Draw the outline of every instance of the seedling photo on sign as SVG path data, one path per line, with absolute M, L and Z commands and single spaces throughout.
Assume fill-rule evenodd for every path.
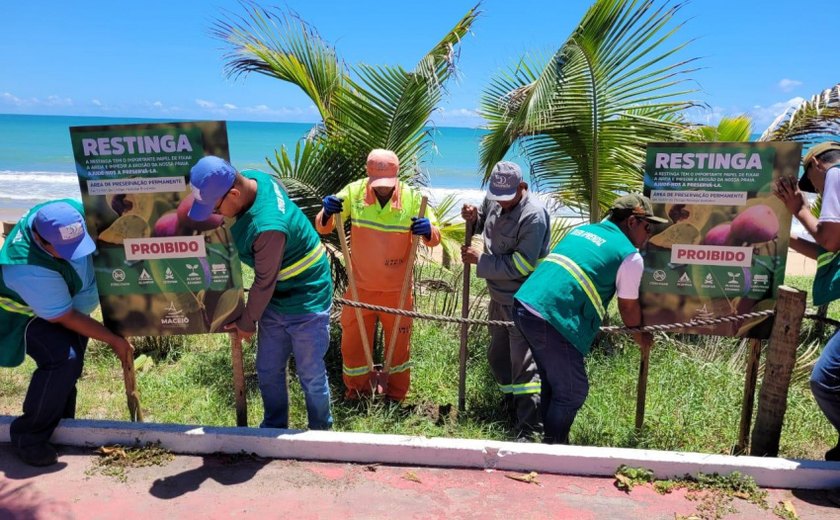
M 644 178 L 646 195 L 651 198 L 656 214 L 668 219 L 671 223 L 659 226 L 643 249 L 645 268 L 641 286 L 644 321 L 646 325 L 689 322 L 693 319 L 711 319 L 774 308 L 777 287 L 783 283 L 790 233 L 791 216 L 783 204 L 772 193 L 773 180 L 783 176 L 797 176 L 802 145 L 795 143 L 745 143 L 661 143 L 648 145 Z M 769 336 L 769 321 L 766 316 L 685 329 L 682 332 L 758 338 Z

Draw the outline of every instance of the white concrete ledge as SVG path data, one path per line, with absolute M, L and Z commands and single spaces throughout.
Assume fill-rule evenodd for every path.
M 376 434 L 247 428 L 190 426 L 186 425 L 83 420 L 63 420 L 51 440 L 58 444 L 85 447 L 113 444 L 134 445 L 157 442 L 174 453 L 195 454 L 227 453 L 232 454 L 245 452 L 272 458 L 488 469 L 590 476 L 611 476 L 620 464 L 654 470 L 657 479 L 701 472 L 726 474 L 736 471 L 752 476 L 762 487 L 796 489 L 819 489 L 840 487 L 840 463 L 772 458 L 740 457 L 682 452 L 572 446 L 560 446 L 465 439 L 433 438 Z M 9 442 L 9 425 L 13 417 L 0 416 L 0 442 Z

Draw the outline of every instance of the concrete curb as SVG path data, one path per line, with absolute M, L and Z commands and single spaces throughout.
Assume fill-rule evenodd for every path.
M 740 457 L 682 452 L 572 446 L 559 446 L 464 439 L 432 438 L 377 434 L 201 426 L 85 420 L 63 420 L 51 440 L 57 444 L 85 447 L 115 444 L 132 445 L 159 442 L 174 453 L 196 454 L 227 453 L 252 453 L 263 457 L 291 459 L 488 469 L 588 476 L 612 476 L 620 464 L 654 470 L 657 479 L 701 472 L 727 474 L 736 471 L 753 477 L 760 486 L 790 489 L 824 489 L 840 487 L 840 463 L 776 458 Z M 9 442 L 9 425 L 14 417 L 0 416 L 0 442 Z

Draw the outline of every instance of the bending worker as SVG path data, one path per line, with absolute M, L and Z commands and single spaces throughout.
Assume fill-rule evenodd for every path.
M 187 216 L 198 221 L 206 220 L 213 213 L 237 219 L 230 229 L 241 260 L 254 269 L 254 280 L 242 315 L 224 328 L 247 340 L 258 330 L 256 369 L 265 411 L 261 428 L 288 428 L 288 400 L 287 367 L 290 356 L 294 354 L 297 374 L 304 392 L 309 429 L 328 430 L 333 422 L 330 406 L 330 392 L 324 359 L 329 343 L 329 315 L 333 291 L 329 263 L 319 237 L 301 210 L 288 196 L 277 178 L 260 171 L 250 170 L 239 172 L 224 159 L 207 155 L 191 168 L 190 183 L 195 200 Z
M 99 303 L 92 256 L 96 246 L 87 231 L 82 214 L 82 205 L 69 198 L 37 205 L 20 219 L 7 238 L 0 253 L 0 366 L 16 366 L 22 363 L 26 352 L 37 363 L 23 403 L 23 414 L 10 424 L 11 441 L 19 456 L 25 463 L 35 466 L 48 466 L 57 462 L 56 450 L 49 441 L 61 418 L 74 418 L 76 403 L 76 383 L 82 372 L 88 339 L 93 338 L 108 343 L 124 365 L 134 350 L 129 342 L 89 316 Z
M 650 238 L 650 223 L 664 223 L 668 220 L 654 216 L 650 201 L 641 195 L 631 194 L 616 199 L 606 219 L 599 223 L 576 227 L 565 236 L 530 276 L 514 296 L 514 322 L 528 341 L 541 377 L 541 408 L 544 427 L 544 443 L 569 443 L 569 432 L 575 417 L 587 397 L 589 385 L 584 363 L 611 299 L 617 294 L 619 314 L 627 327 L 636 327 L 642 324 L 639 290 L 643 269 L 643 259 L 637 250 Z M 649 333 L 635 333 L 633 338 L 642 348 L 649 348 L 653 339 Z
M 550 218 L 548 212 L 536 197 L 529 194 L 527 184 L 523 181 L 521 169 L 516 163 L 503 161 L 495 165 L 490 176 L 488 192 L 480 208 L 466 204 L 462 207 L 462 218 L 475 224 L 474 232 L 482 234 L 484 245 L 483 252 L 471 246 L 462 246 L 462 259 L 465 264 L 476 264 L 476 276 L 485 278 L 491 299 L 488 312 L 490 320 L 512 321 L 513 296 L 534 269 L 539 259 L 547 256 L 550 236 Z M 490 326 L 490 343 L 487 353 L 489 365 L 498 386 L 505 395 L 505 406 L 513 417 L 516 438 L 527 439 L 534 433 L 541 433 L 542 423 L 539 411 L 540 380 L 537 368 L 526 340 L 515 327 Z
M 399 161 L 394 151 L 375 149 L 368 155 L 366 166 L 368 177 L 349 184 L 336 194 L 324 198 L 323 207 L 316 217 L 316 228 L 322 235 L 331 232 L 335 225 L 335 214 L 340 213 L 343 219 L 349 218 L 351 223 L 350 239 L 351 251 L 356 254 L 351 266 L 361 302 L 394 308 L 398 307 L 400 294 L 407 269 L 414 269 L 407 262 L 410 254 L 412 234 L 421 236 L 427 246 L 432 247 L 440 243 L 440 233 L 433 213 L 428 209 L 426 218 L 417 218 L 422 196 L 414 189 L 398 180 Z M 368 366 L 354 309 L 346 305 L 341 314 L 342 336 L 343 379 L 346 386 L 346 397 L 352 399 L 371 392 L 371 374 Z M 410 381 L 409 346 L 412 320 L 402 316 L 392 358 L 392 366 L 388 378 L 386 397 L 402 402 L 408 392 Z M 373 338 L 375 322 L 378 318 L 383 326 L 385 345 L 390 345 L 396 315 L 385 313 L 362 310 L 362 317 L 368 338 Z M 413 307 L 410 292 L 405 309 Z
M 792 236 L 789 245 L 796 251 L 806 256 L 817 260 L 817 269 L 813 284 L 813 300 L 815 305 L 823 305 L 840 298 L 840 142 L 823 142 L 810 148 L 803 159 L 803 174 L 797 185 L 794 179 L 782 178 L 775 183 L 774 192 L 784 203 L 787 208 L 813 238 L 815 242 Z M 819 406 L 830 422 L 840 434 L 840 332 L 836 332 L 828 341 L 812 371 L 810 382 L 812 392 Z M 819 193 L 822 197 L 819 219 L 813 215 L 804 192 Z M 836 445 L 825 453 L 825 461 L 840 461 L 840 440 Z

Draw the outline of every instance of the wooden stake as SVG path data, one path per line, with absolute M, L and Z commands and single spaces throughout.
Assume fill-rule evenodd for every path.
M 650 350 L 650 346 L 646 347 L 640 347 L 641 358 L 637 386 L 637 398 L 636 407 L 635 428 L 637 433 L 641 433 L 644 420 L 646 395 L 648 377 Z
M 244 368 L 243 362 L 242 341 L 238 334 L 232 332 L 230 335 L 234 389 L 235 404 L 236 410 L 236 424 L 240 427 L 247 427 L 247 404 L 245 391 Z
M 465 411 L 466 361 L 467 361 L 467 338 L 469 327 L 467 323 L 462 323 L 460 329 L 459 373 L 458 402 L 458 410 L 461 412 Z M 462 306 L 461 318 L 469 318 L 470 297 L 471 264 L 464 264 L 463 271 Z M 465 246 L 471 246 L 474 232 L 474 222 L 466 222 L 465 233 Z
M 359 301 L 358 293 L 352 268 L 352 264 L 341 214 L 335 214 L 336 228 L 338 234 L 342 252 L 344 259 L 351 295 L 354 301 Z M 353 307 L 359 327 L 365 356 L 368 367 L 369 373 L 373 374 L 374 370 L 374 365 L 372 355 L 372 350 L 363 319 L 360 307 Z
M 759 394 L 756 422 L 751 437 L 750 456 L 777 456 L 782 427 L 787 404 L 787 397 L 792 371 L 796 361 L 796 353 L 801 325 L 805 310 L 807 293 L 787 286 L 779 286 L 775 310 L 775 316 L 767 351 L 764 376 Z
M 754 408 L 755 392 L 760 361 L 761 349 L 761 340 L 757 339 L 749 339 L 750 346 L 747 356 L 747 360 L 745 380 L 741 414 L 738 439 L 734 450 L 736 455 L 741 455 L 746 453 L 748 440 Z
M 127 401 L 127 405 L 131 422 L 143 422 L 142 411 L 139 398 L 139 394 L 136 387 L 136 375 L 134 363 L 133 353 L 129 353 L 126 363 L 122 365 L 123 371 L 125 390 Z
M 398 309 L 404 309 L 405 303 L 411 283 L 416 252 L 419 242 L 420 237 L 413 234 L 404 278 L 399 299 Z M 383 368 L 383 377 L 381 383 L 383 390 L 387 390 L 387 378 L 390 370 L 397 337 L 399 332 L 399 327 L 402 316 L 396 315 L 385 357 L 385 362 Z M 418 214 L 418 218 L 424 218 L 428 200 L 426 196 L 422 196 L 421 202 Z

